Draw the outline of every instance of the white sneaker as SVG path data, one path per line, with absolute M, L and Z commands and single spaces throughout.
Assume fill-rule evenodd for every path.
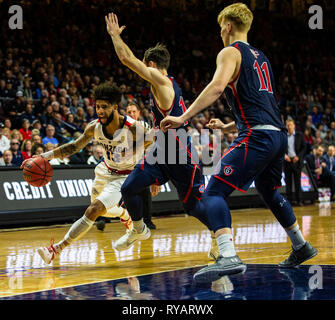
M 131 230 L 127 230 L 125 235 L 124 235 L 115 242 L 114 248 L 119 251 L 125 250 L 129 248 L 138 240 L 147 240 L 151 235 L 150 229 L 145 225 L 144 229 L 142 233 L 138 233 L 133 227 Z
M 213 237 L 211 239 L 211 244 L 210 248 L 208 252 L 208 258 L 216 261 L 219 255 L 219 250 L 216 239 L 217 238 Z
M 46 264 L 50 264 L 53 259 L 54 259 L 56 252 L 52 244 L 50 247 L 40 247 L 37 251 L 38 253 Z

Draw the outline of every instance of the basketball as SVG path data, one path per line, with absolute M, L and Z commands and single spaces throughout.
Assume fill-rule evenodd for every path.
M 35 187 L 40 187 L 46 185 L 52 178 L 53 173 L 53 169 L 52 167 L 47 160 L 41 157 L 35 157 L 37 158 L 32 158 L 27 161 L 24 165 L 23 170 L 23 174 L 25 181 L 26 181 L 31 185 Z

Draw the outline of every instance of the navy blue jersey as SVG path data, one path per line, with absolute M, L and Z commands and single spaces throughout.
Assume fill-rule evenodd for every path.
M 285 130 L 285 126 L 281 119 L 279 107 L 274 96 L 275 84 L 271 66 L 269 61 L 265 55 L 259 50 L 242 41 L 237 41 L 231 45 L 239 50 L 242 56 L 241 65 L 239 72 L 235 79 L 229 83 L 224 93 L 228 104 L 232 109 L 235 119 L 236 126 L 240 132 L 258 125 L 272 125 L 278 128 Z
M 182 91 L 181 89 L 176 82 L 173 77 L 168 77 L 172 83 L 175 94 L 174 100 L 173 100 L 172 104 L 168 110 L 165 110 L 161 109 L 156 101 L 154 96 L 150 90 L 150 104 L 151 110 L 153 117 L 153 127 L 159 130 L 161 119 L 162 121 L 165 117 L 169 115 L 178 117 L 182 115 L 186 110 L 182 95 Z

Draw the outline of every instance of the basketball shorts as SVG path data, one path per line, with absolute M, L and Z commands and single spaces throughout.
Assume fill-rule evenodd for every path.
M 100 162 L 95 168 L 95 177 L 92 188 L 91 197 L 91 202 L 97 199 L 103 203 L 107 211 L 107 214 L 104 216 L 108 216 L 108 213 L 111 212 L 113 207 L 118 206 L 121 196 L 121 187 L 128 175 L 111 174 L 106 166 L 104 162 Z
M 241 133 L 227 149 L 223 155 L 215 171 L 210 180 L 206 189 L 206 194 L 211 195 L 220 194 L 226 197 L 235 189 L 245 193 L 252 183 L 252 182 L 261 183 L 268 188 L 273 189 L 279 188 L 281 185 L 284 157 L 287 145 L 287 137 L 286 132 L 270 130 L 248 130 L 250 131 Z

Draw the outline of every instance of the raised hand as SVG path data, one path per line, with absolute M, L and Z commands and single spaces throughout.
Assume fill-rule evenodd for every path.
M 110 36 L 117 36 L 121 34 L 122 32 L 126 27 L 126 26 L 119 27 L 118 19 L 115 13 L 109 13 L 108 16 L 105 16 L 106 26 L 108 32 Z

